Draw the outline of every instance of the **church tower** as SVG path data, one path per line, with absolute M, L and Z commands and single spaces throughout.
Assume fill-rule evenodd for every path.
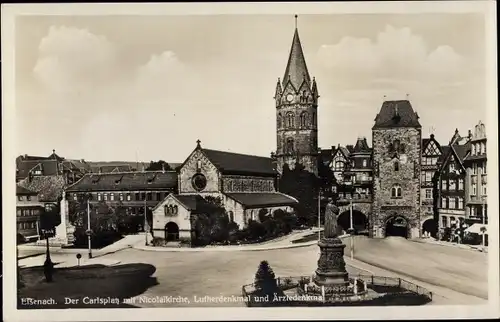
M 310 77 L 306 64 L 298 32 L 296 19 L 295 29 L 288 61 L 282 81 L 278 79 L 275 95 L 277 130 L 277 149 L 275 154 L 278 172 L 281 174 L 286 163 L 291 170 L 297 162 L 304 166 L 305 170 L 317 175 L 318 150 L 317 105 L 319 95 L 315 79 Z

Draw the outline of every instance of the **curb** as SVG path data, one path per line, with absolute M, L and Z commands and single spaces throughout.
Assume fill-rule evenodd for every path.
M 143 246 L 135 246 L 132 248 L 139 250 L 145 251 L 160 252 L 213 252 L 250 251 L 258 251 L 275 250 L 293 248 L 305 247 L 317 244 L 317 240 L 313 241 L 302 243 L 286 245 L 265 247 L 259 247 L 237 246 L 230 246 L 231 248 L 210 247 L 206 248 L 171 248 L 165 247 Z
M 150 246 L 133 246 L 132 248 L 137 250 L 157 252 L 209 252 L 248 251 L 262 251 L 275 250 L 296 248 L 312 246 L 313 245 L 317 245 L 318 241 L 316 240 L 307 242 L 294 244 L 290 242 L 290 244 L 274 246 L 265 247 L 253 246 L 219 246 L 204 248 L 189 248 L 185 247 L 177 248 L 160 247 Z M 350 235 L 343 235 L 338 237 L 342 239 L 347 237 Z M 299 239 L 303 237 L 297 238 Z
M 438 242 L 431 242 L 418 239 L 410 239 L 410 241 L 427 244 L 434 245 L 436 245 L 448 247 L 452 247 L 469 250 L 474 251 L 484 252 L 480 247 L 474 247 L 473 245 L 457 244 L 450 243 L 450 244 Z M 487 251 L 485 252 L 486 254 L 487 252 Z

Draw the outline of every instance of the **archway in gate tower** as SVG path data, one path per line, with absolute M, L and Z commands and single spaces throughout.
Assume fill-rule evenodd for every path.
M 387 219 L 385 227 L 385 237 L 395 236 L 400 237 L 408 238 L 409 234 L 409 225 L 408 221 L 405 217 L 396 215 L 397 216 L 392 216 Z
M 422 226 L 422 231 L 425 238 L 427 235 L 431 236 L 435 238 L 437 237 L 437 230 L 438 232 L 436 221 L 432 218 L 425 220 Z
M 354 229 L 356 234 L 363 233 L 367 232 L 368 228 L 368 219 L 366 215 L 362 212 L 358 210 L 352 209 L 352 220 Z M 348 210 L 341 213 L 340 214 L 337 219 L 338 226 L 344 231 L 347 232 L 350 227 L 351 223 L 350 216 L 350 211 Z

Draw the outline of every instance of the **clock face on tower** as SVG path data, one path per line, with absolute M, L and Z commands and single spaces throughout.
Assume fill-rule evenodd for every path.
M 290 102 L 293 100 L 294 96 L 292 94 L 288 94 L 286 97 L 286 99 L 289 103 Z

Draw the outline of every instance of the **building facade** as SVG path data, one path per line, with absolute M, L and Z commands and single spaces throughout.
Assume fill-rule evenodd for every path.
M 466 169 L 465 186 L 466 186 L 465 197 L 465 203 L 466 207 L 465 212 L 468 218 L 487 224 L 488 220 L 487 203 L 487 153 L 486 148 L 487 144 L 485 125 L 481 121 L 474 127 L 474 134 L 471 133 L 470 148 L 470 154 L 464 158 L 464 165 Z
M 237 224 L 240 229 L 246 228 L 250 220 L 259 221 L 259 212 L 264 209 L 271 214 L 278 209 L 289 212 L 298 204 L 297 200 L 287 195 L 275 191 L 275 184 L 277 173 L 274 159 L 264 157 L 240 154 L 202 148 L 199 140 L 195 148 L 178 170 L 178 193 L 170 194 L 153 209 L 153 236 L 160 238 L 180 238 L 187 240 L 195 238 L 197 233 L 194 224 L 197 216 L 204 215 L 210 203 L 209 199 L 218 199 L 226 210 L 230 221 Z
M 437 237 L 438 223 L 439 218 L 436 217 L 434 213 L 434 182 L 433 182 L 435 174 L 439 169 L 442 162 L 444 151 L 444 149 L 436 139 L 433 133 L 429 138 L 424 138 L 422 141 L 421 178 L 421 210 L 422 232 L 423 236 L 428 236 Z M 448 151 L 446 146 L 446 152 Z
M 44 208 L 44 204 L 38 200 L 38 196 L 37 192 L 29 190 L 21 186 L 17 185 L 16 188 L 16 211 L 17 233 L 19 241 L 28 241 L 34 239 L 38 239 L 39 235 L 39 231 L 40 217 Z
M 278 79 L 274 98 L 276 107 L 277 133 L 277 147 L 275 155 L 277 162 L 277 171 L 282 174 L 285 164 L 292 170 L 297 161 L 304 166 L 305 170 L 318 175 L 318 129 L 317 114 L 319 96 L 315 79 L 310 77 L 306 64 L 297 28 L 296 27 L 283 80 Z
M 418 115 L 413 109 L 409 101 L 388 101 L 384 102 L 380 111 L 375 120 L 375 124 L 372 129 L 373 149 L 373 204 L 372 215 L 370 219 L 370 230 L 372 237 L 385 237 L 389 235 L 398 235 L 410 238 L 420 237 L 420 227 L 421 223 L 420 212 L 420 191 L 421 147 L 422 143 L 421 128 Z

